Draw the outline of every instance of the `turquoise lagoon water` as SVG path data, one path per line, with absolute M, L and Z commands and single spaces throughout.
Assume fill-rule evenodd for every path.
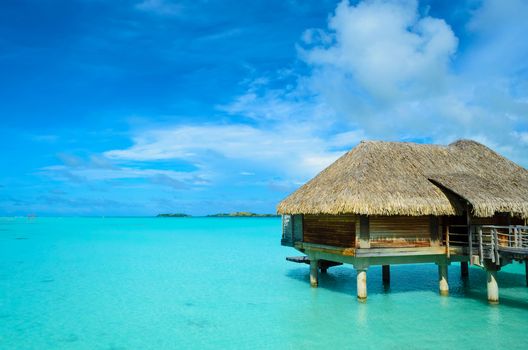
M 524 285 L 524 265 L 511 265 L 499 273 L 501 305 L 487 305 L 484 272 L 471 267 L 469 283 L 459 279 L 459 266 L 454 264 L 449 267 L 451 290 L 450 297 L 440 297 L 437 292 L 437 270 L 435 265 L 393 266 L 390 290 L 382 288 L 380 267 L 371 267 L 368 272 L 368 303 L 356 302 L 355 271 L 349 266 L 334 268 L 320 278 L 320 288 L 309 288 L 307 266 L 285 262 L 285 256 L 297 254 L 294 250 L 280 246 L 281 223 L 279 219 L 241 218 L 40 218 L 35 220 L 4 218 L 0 220 L 0 349 L 288 349 L 307 348 L 330 349 L 438 349 L 526 349 L 528 345 L 528 289 Z

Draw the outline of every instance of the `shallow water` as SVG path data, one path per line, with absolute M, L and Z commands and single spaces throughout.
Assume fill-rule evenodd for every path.
M 469 282 L 461 281 L 459 265 L 454 264 L 449 267 L 451 293 L 449 297 L 440 297 L 437 292 L 437 265 L 405 265 L 391 267 L 391 288 L 385 291 L 381 282 L 381 268 L 373 267 L 368 270 L 368 302 L 364 304 L 355 301 L 355 271 L 349 266 L 332 268 L 320 278 L 320 288 L 309 288 L 307 266 L 286 262 L 284 256 L 299 254 L 291 248 L 280 247 L 281 219 L 271 218 L 40 218 L 34 220 L 4 218 L 0 220 L 0 349 L 294 349 L 301 348 L 426 349 L 449 348 L 474 349 L 526 349 L 528 345 L 528 290 L 525 286 L 524 265 L 514 264 L 499 272 L 501 305 L 491 306 L 486 302 L 485 273 L 477 268 L 471 268 Z

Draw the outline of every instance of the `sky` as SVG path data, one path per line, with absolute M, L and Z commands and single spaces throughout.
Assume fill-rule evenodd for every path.
M 0 177 L 0 215 L 86 216 L 147 215 L 182 212 L 195 215 L 239 211 L 273 213 L 277 203 L 362 140 L 381 140 L 447 144 L 463 137 L 479 141 L 523 166 L 528 167 L 528 0 L 411 1 L 401 0 L 344 1 L 316 0 L 180 1 L 158 0 L 3 0 L 0 12 Z

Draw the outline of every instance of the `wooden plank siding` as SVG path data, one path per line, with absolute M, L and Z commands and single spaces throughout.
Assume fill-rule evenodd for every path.
M 303 226 L 303 241 L 309 243 L 319 244 L 338 247 L 354 247 L 356 238 L 356 215 L 304 215 Z
M 374 248 L 412 247 L 429 247 L 431 244 L 431 220 L 429 216 L 370 216 L 370 246 Z

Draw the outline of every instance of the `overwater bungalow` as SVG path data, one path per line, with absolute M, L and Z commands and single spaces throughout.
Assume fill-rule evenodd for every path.
M 306 255 L 288 260 L 310 264 L 310 282 L 315 288 L 318 284 L 318 271 L 325 272 L 329 267 L 345 263 L 353 265 L 357 272 L 357 296 L 361 301 L 367 298 L 367 271 L 370 266 L 382 265 L 383 282 L 388 283 L 390 279 L 390 264 L 434 263 L 438 265 L 439 292 L 443 295 L 448 295 L 448 266 L 453 262 L 460 262 L 463 277 L 468 275 L 468 263 L 486 269 L 488 298 L 489 302 L 498 302 L 499 296 L 497 273 L 502 267 L 514 261 L 526 261 L 528 254 L 528 170 L 503 157 L 482 144 L 468 140 L 460 140 L 447 146 L 401 142 L 363 141 L 277 205 L 283 219 L 282 245 L 293 247 Z

